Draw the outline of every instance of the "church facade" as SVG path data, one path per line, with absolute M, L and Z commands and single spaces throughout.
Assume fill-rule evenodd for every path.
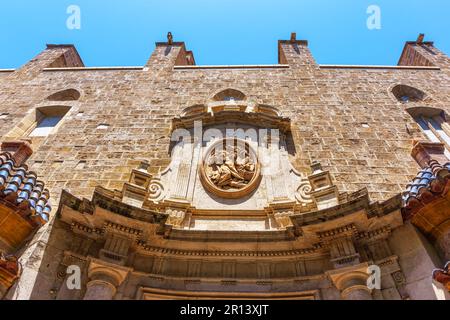
M 314 59 L 305 40 L 297 40 L 295 35 L 278 42 L 278 65 L 196 66 L 193 53 L 169 34 L 166 42 L 159 42 L 144 67 L 85 67 L 74 45 L 50 45 L 36 57 L 16 70 L 0 70 L 0 296 L 4 299 L 132 300 L 137 299 L 308 299 L 338 300 L 449 299 L 450 221 L 450 58 L 421 36 L 406 43 L 397 66 L 320 65 Z

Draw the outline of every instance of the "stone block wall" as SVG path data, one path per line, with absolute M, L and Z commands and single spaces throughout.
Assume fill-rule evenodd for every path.
M 419 168 L 409 155 L 413 139 L 425 139 L 417 125 L 404 110 L 406 106 L 395 99 L 389 90 L 396 84 L 407 84 L 425 92 L 432 98 L 422 103 L 449 111 L 448 58 L 441 53 L 432 56 L 434 66 L 442 63 L 442 70 L 406 68 L 349 68 L 320 66 L 316 64 L 305 42 L 280 41 L 280 62 L 289 64 L 289 68 L 173 68 L 176 62 L 186 57 L 186 52 L 182 43 L 167 44 L 159 43 L 144 69 L 123 70 L 59 69 L 49 70 L 45 67 L 81 67 L 83 62 L 73 59 L 77 55 L 72 47 L 50 46 L 25 66 L 0 77 L 0 112 L 8 114 L 0 119 L 0 135 L 4 136 L 38 105 L 46 105 L 45 97 L 62 90 L 72 88 L 82 93 L 79 101 L 66 101 L 60 103 L 72 107 L 55 134 L 49 135 L 35 151 L 31 160 L 32 166 L 47 183 L 55 203 L 63 187 L 78 196 L 90 197 L 94 186 L 101 185 L 110 188 L 119 188 L 140 160 L 149 160 L 152 174 L 162 169 L 169 163 L 170 121 L 188 106 L 208 101 L 218 91 L 229 88 L 238 89 L 256 101 L 279 108 L 283 115 L 291 118 L 296 155 L 291 160 L 300 171 L 308 173 L 310 163 L 314 160 L 320 161 L 326 170 L 330 170 L 341 192 L 367 187 L 373 200 L 383 200 L 402 191 Z M 61 65 L 59 61 L 64 55 L 73 56 Z M 419 47 L 423 55 L 432 54 Z M 96 128 L 105 123 L 106 129 Z
M 290 155 L 293 165 L 302 173 L 309 174 L 312 161 L 320 161 L 325 171 L 329 170 L 340 192 L 351 192 L 366 187 L 373 201 L 385 200 L 403 191 L 420 168 L 410 155 L 413 140 L 426 139 L 415 122 L 404 109 L 409 106 L 432 106 L 450 112 L 450 58 L 431 45 L 408 45 L 408 51 L 415 50 L 431 62 L 419 67 L 322 66 L 316 63 L 305 41 L 279 41 L 279 66 L 243 67 L 235 68 L 190 66 L 192 59 L 183 43 L 159 43 L 144 68 L 85 68 L 75 49 L 70 46 L 50 46 L 34 59 L 15 71 L 0 72 L 0 136 L 4 139 L 34 108 L 50 105 L 71 106 L 57 131 L 35 144 L 34 153 L 28 161 L 31 170 L 36 171 L 49 189 L 55 210 L 63 188 L 79 197 L 91 198 L 94 187 L 99 185 L 111 189 L 121 189 L 133 170 L 143 159 L 150 163 L 149 171 L 154 174 L 164 169 L 170 162 L 169 148 L 172 118 L 180 115 L 184 108 L 210 101 L 216 93 L 231 88 L 243 92 L 248 99 L 278 108 L 283 116 L 291 118 L 295 154 Z M 42 251 L 41 243 L 47 243 L 45 235 L 27 253 L 32 262 L 21 280 L 24 286 L 33 287 L 38 268 L 45 284 L 46 294 L 33 293 L 33 297 L 48 297 L 57 267 L 48 262 L 48 269 L 35 261 Z M 420 89 L 428 95 L 428 100 L 407 105 L 397 101 L 390 90 L 397 84 L 404 84 Z M 48 101 L 47 97 L 65 89 L 76 89 L 82 94 L 77 101 Z M 18 297 L 29 298 L 31 294 L 24 289 Z M 57 243 L 49 244 L 61 256 Z M 52 229 L 49 224 L 43 233 Z M 408 65 L 406 60 L 400 64 Z

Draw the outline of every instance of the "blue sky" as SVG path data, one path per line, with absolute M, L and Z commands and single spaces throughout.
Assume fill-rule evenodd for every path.
M 4 1 L 0 2 L 0 68 L 15 68 L 27 62 L 44 48 L 46 43 L 74 43 L 87 66 L 143 66 L 153 50 L 155 41 L 165 41 L 167 32 L 172 31 L 175 41 L 185 41 L 189 50 L 193 50 L 197 64 L 268 64 L 277 63 L 277 39 L 289 39 L 290 32 L 297 32 L 297 39 L 308 39 L 313 56 L 321 64 L 396 64 L 405 41 L 415 40 L 420 32 L 426 33 L 426 40 L 432 40 L 438 48 L 450 55 L 450 1 L 446 0 L 237 0 L 93 0 L 22 0 Z M 81 30 L 70 30 L 66 27 L 67 7 L 73 4 L 81 8 Z M 366 25 L 368 16 L 366 12 L 368 5 L 378 5 L 381 10 L 381 30 L 369 30 Z

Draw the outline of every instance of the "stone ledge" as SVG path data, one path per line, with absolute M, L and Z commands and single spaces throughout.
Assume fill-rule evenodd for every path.
M 441 68 L 440 67 L 428 66 L 407 66 L 385 65 L 336 65 L 330 64 L 332 65 L 321 64 L 318 68 L 325 69 L 385 69 L 406 70 L 441 70 Z
M 68 67 L 48 68 L 44 68 L 43 70 L 44 72 L 61 71 L 115 71 L 119 70 L 130 71 L 143 71 L 145 67 L 139 66 L 115 66 L 111 67 L 105 66 L 107 67 Z
M 274 69 L 272 68 L 279 69 L 288 69 L 290 65 L 284 64 L 274 64 L 272 65 L 197 65 L 193 66 L 189 65 L 185 66 L 174 66 L 174 70 L 188 70 L 209 69 Z

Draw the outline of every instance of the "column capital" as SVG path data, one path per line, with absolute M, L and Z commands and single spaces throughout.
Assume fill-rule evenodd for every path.
M 132 269 L 114 264 L 109 263 L 98 259 L 91 258 L 88 269 L 88 277 L 91 282 L 100 281 L 108 283 L 116 287 L 120 286 L 126 278 Z
M 368 269 L 368 264 L 367 262 L 356 265 L 337 269 L 328 271 L 326 273 L 331 281 L 341 293 L 341 296 L 345 299 L 351 298 L 352 299 L 371 299 L 371 289 L 367 287 L 367 280 L 369 276 Z M 354 294 L 359 291 L 362 294 Z
M 130 268 L 126 268 L 118 265 L 108 263 L 104 261 L 92 258 L 89 258 L 88 276 L 89 280 L 86 286 L 86 291 L 84 296 L 84 300 L 112 300 L 116 294 L 118 288 L 126 278 L 131 270 Z

